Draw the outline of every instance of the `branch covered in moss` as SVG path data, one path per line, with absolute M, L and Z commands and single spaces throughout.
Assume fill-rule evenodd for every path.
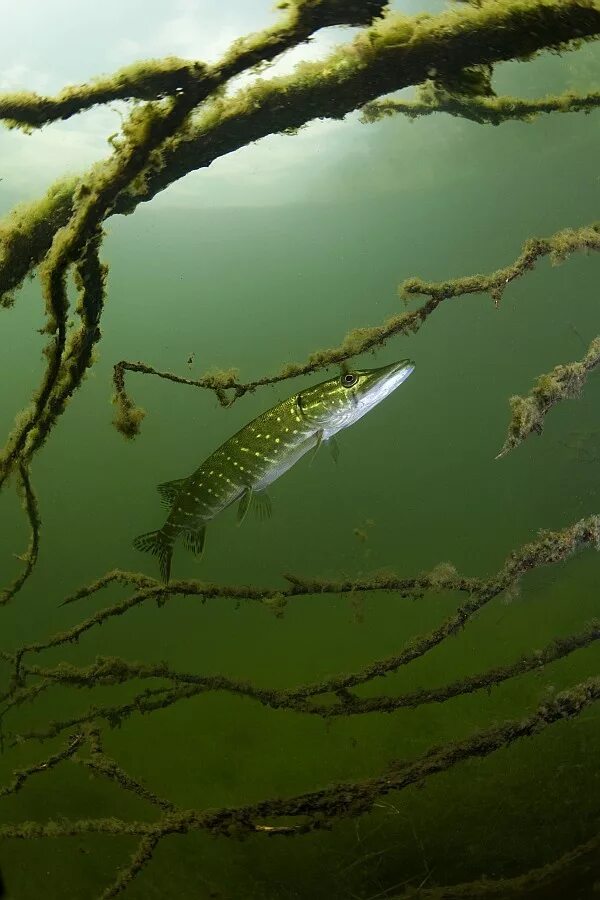
M 0 798 L 20 791 L 31 776 L 41 773 L 53 768 L 65 760 L 73 756 L 82 744 L 84 739 L 83 734 L 76 734 L 70 740 L 66 747 L 57 753 L 53 754 L 42 761 L 31 765 L 24 769 L 14 771 L 12 780 L 6 785 L 0 787 Z
M 291 586 L 283 589 L 250 587 L 241 585 L 222 585 L 189 580 L 169 582 L 169 595 L 197 595 L 204 601 L 215 597 L 260 601 L 320 594 L 338 594 L 359 591 L 389 591 L 404 597 L 411 597 L 415 591 L 434 590 L 457 590 L 469 593 L 469 598 L 453 618 L 444 623 L 443 630 L 452 634 L 479 609 L 532 569 L 566 560 L 584 546 L 598 548 L 600 544 L 600 517 L 591 515 L 559 531 L 543 531 L 537 540 L 525 545 L 510 555 L 502 568 L 493 578 L 483 582 L 462 577 L 450 566 L 442 571 L 436 569 L 413 578 L 400 578 L 393 574 L 385 573 L 364 579 L 338 581 L 292 578 Z M 112 617 L 122 615 L 139 604 L 164 596 L 165 585 L 155 581 L 153 586 L 143 587 L 128 598 L 103 609 L 65 632 L 59 633 L 43 641 L 25 645 L 14 654 L 20 663 L 26 653 L 38 653 L 45 649 L 78 640 L 81 635 Z M 101 578 L 97 585 L 104 586 L 105 581 Z
M 27 467 L 21 463 L 18 468 L 19 489 L 21 494 L 23 504 L 30 527 L 30 537 L 29 544 L 24 554 L 18 557 L 24 564 L 24 568 L 8 587 L 0 592 L 0 606 L 4 606 L 20 591 L 31 574 L 37 562 L 39 550 L 41 523 L 37 499 L 32 487 Z
M 323 62 L 301 65 L 291 76 L 259 82 L 229 98 L 215 99 L 181 132 L 167 141 L 153 157 L 146 173 L 119 196 L 111 212 L 132 212 L 138 202 L 146 201 L 189 172 L 210 165 L 215 159 L 272 133 L 291 131 L 318 117 L 340 118 L 389 92 L 426 81 L 433 66 L 445 75 L 502 59 L 525 58 L 538 51 L 597 36 L 600 32 L 600 12 L 586 0 L 513 0 L 502 5 L 488 0 L 479 6 L 450 10 L 438 16 L 423 15 L 408 17 L 390 13 L 348 45 L 342 46 Z M 26 228 L 27 236 L 0 261 L 0 296 L 10 294 L 49 249 L 54 232 L 66 223 L 72 206 L 75 183 L 58 185 L 39 206 L 32 204 L 18 213 L 19 228 Z M 364 22 L 368 15 L 376 15 L 376 7 L 347 3 L 340 6 L 355 10 L 355 25 L 362 8 Z M 312 15 L 318 4 L 305 4 L 305 15 Z M 256 63 L 261 54 L 254 48 Z M 3 230 L 11 227 L 10 217 Z M 338 13 L 338 22 L 347 17 Z
M 91 689 L 95 687 L 120 684 L 139 679 L 159 679 L 169 681 L 173 687 L 142 692 L 128 702 L 111 706 L 92 706 L 82 714 L 63 720 L 54 720 L 45 728 L 22 733 L 11 739 L 14 744 L 29 740 L 46 740 L 72 728 L 103 719 L 112 727 L 119 726 L 133 713 L 146 714 L 208 692 L 224 692 L 254 700 L 266 707 L 319 716 L 326 719 L 378 713 L 390 713 L 400 709 L 413 709 L 426 704 L 446 702 L 456 697 L 495 687 L 513 678 L 540 670 L 580 649 L 590 646 L 600 639 L 600 621 L 592 621 L 582 632 L 554 640 L 544 648 L 523 656 L 513 664 L 498 667 L 460 679 L 437 688 L 421 688 L 394 696 L 386 695 L 359 697 L 347 690 L 339 690 L 326 679 L 320 683 L 283 690 L 257 687 L 249 683 L 218 675 L 205 676 L 174 671 L 167 663 L 149 664 L 128 662 L 120 658 L 98 657 L 92 666 L 80 667 L 63 663 L 50 669 L 34 666 L 23 668 L 23 674 L 42 679 L 29 687 L 22 688 L 2 711 L 2 718 L 11 706 L 36 699 L 42 691 L 54 685 Z M 335 703 L 314 703 L 311 698 L 325 693 L 335 693 Z
M 0 118 L 10 127 L 22 126 L 28 129 L 39 128 L 53 121 L 68 119 L 78 113 L 97 105 L 109 103 L 120 100 L 135 100 L 154 101 L 183 92 L 206 77 L 206 66 L 198 62 L 191 62 L 173 57 L 144 61 L 122 68 L 110 76 L 97 78 L 88 84 L 67 87 L 54 97 L 42 96 L 32 92 L 0 93 Z
M 401 894 L 395 895 L 389 900 L 486 900 L 494 898 L 505 900 L 512 898 L 539 898 L 543 896 L 540 891 L 549 889 L 560 879 L 565 879 L 574 874 L 582 865 L 591 870 L 598 869 L 597 862 L 600 855 L 600 832 L 587 841 L 568 851 L 556 860 L 517 876 L 501 879 L 490 879 L 486 878 L 461 884 L 430 887 L 409 888 Z M 568 880 L 573 884 L 573 877 Z
M 311 699 L 327 693 L 335 693 L 340 703 L 347 705 L 345 714 L 375 711 L 368 701 L 360 701 L 350 693 L 352 688 L 394 672 L 426 654 L 463 628 L 476 613 L 504 591 L 512 589 L 527 572 L 543 566 L 565 561 L 581 548 L 600 546 L 600 518 L 592 516 L 558 532 L 543 532 L 537 539 L 511 554 L 499 572 L 486 581 L 462 578 L 451 566 L 446 565 L 412 579 L 402 579 L 390 574 L 368 580 L 333 582 L 293 578 L 290 589 L 284 590 L 232 587 L 181 581 L 169 584 L 170 595 L 184 594 L 199 595 L 205 600 L 209 597 L 228 597 L 265 601 L 276 600 L 278 608 L 292 597 L 320 593 L 346 593 L 361 590 L 392 591 L 406 597 L 427 590 L 455 590 L 469 593 L 467 600 L 435 629 L 411 639 L 399 652 L 357 670 L 283 692 L 264 690 L 260 692 L 221 678 L 180 678 L 176 687 L 147 692 L 118 708 L 94 708 L 83 716 L 52 724 L 48 730 L 32 732 L 25 737 L 42 739 L 95 718 L 105 718 L 115 725 L 132 712 L 144 712 L 164 707 L 209 689 L 236 689 L 269 705 L 286 705 L 304 712 L 312 712 Z M 76 641 L 87 631 L 149 599 L 156 599 L 164 590 L 164 585 L 156 583 L 154 587 L 144 587 L 128 598 L 102 610 L 64 632 L 56 634 L 44 641 L 22 646 L 13 653 L 3 653 L 2 657 L 13 665 L 12 681 L 2 699 L 7 705 L 4 710 L 33 698 L 49 686 L 50 670 L 24 669 L 23 660 L 26 655 Z M 535 667 L 540 660 L 552 661 L 597 639 L 596 622 L 581 635 L 574 635 L 511 667 L 502 668 L 432 691 L 429 697 L 419 692 L 397 700 L 397 706 L 410 706 L 422 702 L 439 702 L 461 693 L 480 689 Z M 82 680 L 80 673 L 68 666 L 59 666 L 57 680 L 88 686 L 127 680 L 133 672 L 123 661 L 113 659 L 98 666 Z M 137 669 L 155 677 L 171 678 L 169 669 L 159 665 L 153 669 Z M 395 705 L 383 697 L 372 701 L 382 711 L 391 711 Z M 28 675 L 42 676 L 42 680 L 30 687 L 24 686 Z M 111 581 L 100 579 L 94 586 L 98 590 Z M 316 707 L 315 714 L 333 715 L 326 712 Z M 90 595 L 82 590 L 78 596 Z
M 100 338 L 100 319 L 104 303 L 107 268 L 100 263 L 98 255 L 102 232 L 96 231 L 84 244 L 75 266 L 75 279 L 79 292 L 77 311 L 81 323 L 79 328 L 68 327 L 65 270 L 60 277 L 60 289 L 56 294 L 52 288 L 48 299 L 50 317 L 55 333 L 45 350 L 47 365 L 40 384 L 29 407 L 20 413 L 0 455 L 0 488 L 16 466 L 28 465 L 33 455 L 45 441 L 55 421 L 64 410 L 67 402 L 81 383 L 88 367 L 92 364 L 94 347 Z
M 479 6 L 456 7 L 435 16 L 420 14 L 411 17 L 390 13 L 359 34 L 352 43 L 341 47 L 323 62 L 301 65 L 289 76 L 258 82 L 230 98 L 219 99 L 191 122 L 188 131 L 162 147 L 161 165 L 155 167 L 141 187 L 122 194 L 115 208 L 117 212 L 131 211 L 140 202 L 148 200 L 188 172 L 208 165 L 218 157 L 267 135 L 297 129 L 316 117 L 340 118 L 387 93 L 425 82 L 434 68 L 446 78 L 469 67 L 492 64 L 501 60 L 528 58 L 543 49 L 566 47 L 570 42 L 596 38 L 600 32 L 600 10 L 588 0 L 513 0 L 505 3 L 483 0 Z
M 407 300 L 416 296 L 428 296 L 429 300 L 417 309 L 396 314 L 380 325 L 357 328 L 350 331 L 338 346 L 313 352 L 304 363 L 288 363 L 277 373 L 246 382 L 239 381 L 236 369 L 219 372 L 208 372 L 198 379 L 191 379 L 168 372 L 161 371 L 141 362 L 120 361 L 113 367 L 114 399 L 118 411 L 113 423 L 128 438 L 137 436 L 145 411 L 135 405 L 126 390 L 125 372 L 130 371 L 159 377 L 170 381 L 213 391 L 223 406 L 228 406 L 247 393 L 262 387 L 309 374 L 339 364 L 384 345 L 391 338 L 400 334 L 406 336 L 416 333 L 433 312 L 446 300 L 477 293 L 488 294 L 498 306 L 507 286 L 533 269 L 541 258 L 549 255 L 553 262 L 562 261 L 575 252 L 600 251 L 600 224 L 595 223 L 575 229 L 564 229 L 546 238 L 533 238 L 526 241 L 520 254 L 514 262 L 487 275 L 472 275 L 441 282 L 427 282 L 418 278 L 407 278 L 399 287 L 399 295 Z
M 97 728 L 90 728 L 85 732 L 87 742 L 90 748 L 90 758 L 78 758 L 74 760 L 95 774 L 99 775 L 113 782 L 121 788 L 154 805 L 166 812 L 173 811 L 176 807 L 172 802 L 159 796 L 128 774 L 117 762 L 106 755 L 102 747 L 100 733 Z
M 487 275 L 473 275 L 440 282 L 428 282 L 418 278 L 409 278 L 399 286 L 399 295 L 407 299 L 417 296 L 425 296 L 436 302 L 469 294 L 488 293 L 498 306 L 506 287 L 511 283 L 533 269 L 539 260 L 549 255 L 552 264 L 557 264 L 565 260 L 574 252 L 600 251 L 600 222 L 574 229 L 568 228 L 557 232 L 546 238 L 530 238 L 523 245 L 522 251 L 514 262 Z
M 154 101 L 199 90 L 206 97 L 228 80 L 246 69 L 272 59 L 289 48 L 305 41 L 318 29 L 335 25 L 366 26 L 382 13 L 385 4 L 383 0 L 294 0 L 288 3 L 279 4 L 279 8 L 286 11 L 282 22 L 257 34 L 252 34 L 236 41 L 222 60 L 214 66 L 208 67 L 200 62 L 191 62 L 173 57 L 139 62 L 119 70 L 111 76 L 100 77 L 87 84 L 67 87 L 55 97 L 45 97 L 26 92 L 0 94 L 0 117 L 10 126 L 40 127 L 50 122 L 68 118 L 91 107 L 120 100 Z
M 192 110 L 236 75 L 260 61 L 268 61 L 310 36 L 313 31 L 325 24 L 356 23 L 364 24 L 381 12 L 382 2 L 371 0 L 365 4 L 342 4 L 340 0 L 298 0 L 290 5 L 284 23 L 235 43 L 223 60 L 209 70 L 194 70 L 194 77 L 183 92 L 176 92 L 173 98 L 134 110 L 123 127 L 123 139 L 115 145 L 115 152 L 109 160 L 94 168 L 77 186 L 68 222 L 55 233 L 44 262 L 41 277 L 47 316 L 46 332 L 52 336 L 45 351 L 48 360 L 41 384 L 34 396 L 31 406 L 18 419 L 0 458 L 0 487 L 19 460 L 27 459 L 41 446 L 57 416 L 63 411 L 65 402 L 79 385 L 89 361 L 91 348 L 89 340 L 68 345 L 68 310 L 67 275 L 71 266 L 84 263 L 88 248 L 98 242 L 102 223 L 113 211 L 115 202 L 121 193 L 144 178 L 143 173 L 158 164 L 154 156 L 164 142 L 186 131 L 185 124 Z M 98 302 L 94 311 L 93 342 L 100 337 L 99 322 L 103 304 L 102 285 L 105 275 L 97 264 L 96 282 Z M 134 412 L 129 408 L 127 421 L 130 428 L 135 420 Z M 13 276 L 11 284 L 20 276 Z
M 20 204 L 0 221 L 0 307 L 8 308 L 13 305 L 16 293 L 27 276 L 32 274 L 47 253 L 58 230 L 65 226 L 72 214 L 78 179 L 72 178 L 56 182 L 41 200 Z
M 542 434 L 545 417 L 554 406 L 564 400 L 579 396 L 590 373 L 600 365 L 600 336 L 594 339 L 582 360 L 573 363 L 557 365 L 551 372 L 539 376 L 530 394 L 526 397 L 514 396 L 510 399 L 511 417 L 506 440 L 496 459 L 503 457 L 533 433 Z
M 481 124 L 499 125 L 508 121 L 520 121 L 531 122 L 543 113 L 562 112 L 583 112 L 588 113 L 600 106 L 600 91 L 581 94 L 571 91 L 532 100 L 509 96 L 469 96 L 461 94 L 453 94 L 429 81 L 417 89 L 415 101 L 387 100 L 376 101 L 363 107 L 361 118 L 366 123 L 372 123 L 384 118 L 399 114 L 413 120 L 417 118 L 439 112 L 466 119 Z
M 361 781 L 334 784 L 324 789 L 308 792 L 284 799 L 274 798 L 240 807 L 203 810 L 173 810 L 157 822 L 127 821 L 114 818 L 51 821 L 46 824 L 28 822 L 0 825 L 0 837 L 22 839 L 49 837 L 56 838 L 92 834 L 135 835 L 145 838 L 127 868 L 121 871 L 103 896 L 114 897 L 138 874 L 150 858 L 158 841 L 170 834 L 182 834 L 198 830 L 229 837 L 258 832 L 268 836 L 272 834 L 301 834 L 341 818 L 354 818 L 370 812 L 378 798 L 416 784 L 422 784 L 433 775 L 448 771 L 466 760 L 484 758 L 525 738 L 537 736 L 555 723 L 577 717 L 600 699 L 600 678 L 590 678 L 542 703 L 529 715 L 475 732 L 466 738 L 435 747 L 413 760 L 395 762 L 383 773 Z M 300 827 L 295 831 L 288 826 L 279 829 L 277 819 L 298 819 Z

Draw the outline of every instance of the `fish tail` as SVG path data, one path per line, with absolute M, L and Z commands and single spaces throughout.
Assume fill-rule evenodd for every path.
M 138 550 L 144 552 L 149 552 L 158 557 L 161 576 L 165 583 L 169 582 L 173 547 L 172 541 L 167 536 L 163 530 L 161 529 L 154 531 L 142 534 L 136 537 L 133 542 L 133 546 Z

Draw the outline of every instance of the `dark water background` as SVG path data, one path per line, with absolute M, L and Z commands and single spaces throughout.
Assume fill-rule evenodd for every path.
M 160 525 L 163 515 L 155 484 L 190 473 L 230 433 L 310 380 L 264 389 L 223 411 L 211 394 L 135 375 L 127 380 L 133 399 L 148 411 L 140 438 L 128 444 L 111 426 L 111 366 L 122 357 L 185 374 L 193 352 L 192 375 L 234 364 L 246 379 L 275 371 L 284 363 L 338 342 L 349 328 L 379 322 L 400 308 L 395 286 L 411 274 L 433 280 L 492 270 L 513 260 L 526 238 L 593 221 L 598 209 L 598 113 L 484 127 L 439 116 L 411 124 L 399 119 L 368 126 L 338 123 L 335 159 L 302 132 L 311 177 L 292 203 L 169 206 L 160 199 L 127 218 L 111 219 L 103 255 L 111 270 L 98 361 L 31 469 L 43 517 L 42 556 L 26 590 L 2 613 L 3 645 L 8 649 L 62 630 L 123 595 L 117 588 L 63 609 L 57 604 L 70 592 L 116 566 L 155 574 L 154 561 L 131 548 L 132 536 Z M 532 438 L 503 461 L 493 461 L 506 433 L 509 395 L 528 392 L 535 375 L 580 356 L 598 330 L 598 259 L 580 254 L 554 269 L 547 260 L 508 289 L 498 311 L 486 296 L 447 301 L 414 337 L 395 340 L 361 365 L 378 365 L 411 355 L 416 372 L 393 396 L 341 437 L 338 466 L 323 451 L 310 467 L 304 460 L 272 488 L 273 519 L 262 524 L 249 517 L 238 530 L 232 509 L 211 525 L 202 563 L 177 550 L 173 575 L 232 583 L 283 586 L 282 573 L 349 577 L 386 567 L 408 576 L 446 560 L 470 575 L 492 574 L 510 552 L 545 528 L 558 528 L 598 511 L 600 377 L 591 376 L 583 397 L 553 410 L 542 438 Z M 573 722 L 554 725 L 540 736 L 381 800 L 373 814 L 303 838 L 235 841 L 197 834 L 167 838 L 126 897 L 368 900 L 394 895 L 394 886 L 508 876 L 552 860 L 596 832 L 600 808 L 598 711 L 592 708 Z M 195 698 L 105 732 L 105 749 L 135 776 L 185 808 L 236 805 L 378 774 L 393 760 L 417 755 L 432 746 L 527 712 L 545 696 L 597 672 L 598 650 L 590 647 L 536 673 L 484 693 L 410 711 L 325 722 L 219 694 Z M 175 597 L 163 609 L 146 603 L 84 636 L 79 645 L 47 652 L 35 662 L 91 662 L 97 654 L 171 663 L 178 670 L 243 678 L 263 686 L 288 687 L 357 668 L 398 651 L 411 637 L 434 627 L 457 607 L 457 598 L 443 593 L 415 602 L 374 594 L 363 599 L 312 597 L 292 601 L 281 620 L 257 604 Z M 528 575 L 516 600 L 496 599 L 457 637 L 365 693 L 432 686 L 501 664 L 582 628 L 598 611 L 599 557 L 590 550 L 562 566 Z M 94 897 L 135 848 L 132 839 L 92 837 L 3 843 L 0 863 L 11 897 L 22 900 Z M 152 818 L 155 811 L 79 767 L 67 764 L 32 780 L 20 794 L 2 800 L 4 820 L 101 817 Z M 35 281 L 25 287 L 14 310 L 2 313 L 0 424 L 6 433 L 41 373 L 41 294 Z M 598 53 L 586 48 L 571 57 L 500 67 L 497 90 L 535 95 L 589 81 L 598 70 Z M 4 728 L 20 731 L 84 710 L 92 702 L 118 702 L 141 689 L 133 685 L 94 693 L 57 689 L 10 715 Z M 0 505 L 0 549 L 4 582 L 14 576 L 28 533 L 14 493 L 6 491 Z M 12 771 L 49 754 L 59 741 L 10 749 L 0 760 L 4 784 Z M 557 888 L 556 896 L 592 897 L 589 884 Z M 259 144 L 255 176 L 268 183 L 268 167 L 262 170 Z M 193 176 L 195 188 L 212 179 L 212 169 Z M 353 534 L 371 520 L 366 543 Z

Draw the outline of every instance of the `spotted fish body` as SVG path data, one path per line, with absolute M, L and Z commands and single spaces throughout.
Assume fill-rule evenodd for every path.
M 137 549 L 150 551 L 158 556 L 163 579 L 168 582 L 174 542 L 181 535 L 187 547 L 197 554 L 203 551 L 206 524 L 235 501 L 240 500 L 238 519 L 242 520 L 252 502 L 261 516 L 270 515 L 270 503 L 264 490 L 290 468 L 310 450 L 316 450 L 322 442 L 331 440 L 339 431 L 355 422 L 387 396 L 411 374 L 415 364 L 406 360 L 382 368 L 344 373 L 338 377 L 303 390 L 263 413 L 235 434 L 210 455 L 191 476 L 158 486 L 159 491 L 171 505 L 170 513 L 161 529 L 140 536 L 133 542 Z

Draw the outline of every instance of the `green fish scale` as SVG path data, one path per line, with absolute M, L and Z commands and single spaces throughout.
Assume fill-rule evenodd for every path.
M 207 522 L 240 497 L 246 489 L 261 490 L 290 468 L 316 441 L 315 426 L 304 419 L 296 403 L 296 398 L 292 397 L 257 417 L 214 451 L 186 481 L 177 496 L 164 528 L 165 532 L 174 538 L 180 530 L 192 530 Z

